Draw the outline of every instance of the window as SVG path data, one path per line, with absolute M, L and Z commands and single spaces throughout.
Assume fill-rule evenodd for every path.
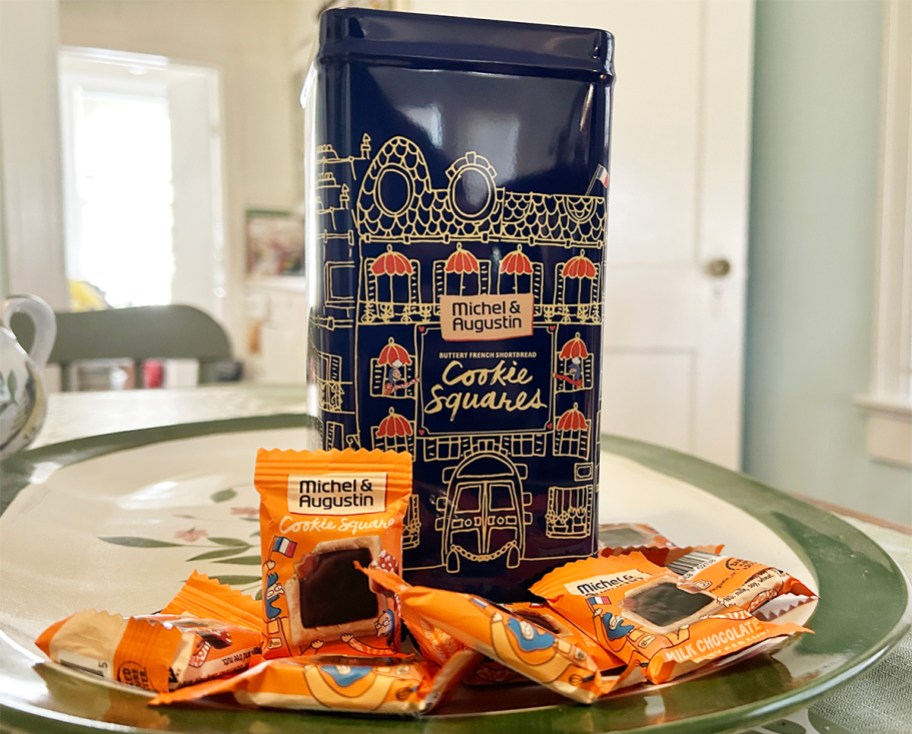
M 67 278 L 87 282 L 98 288 L 113 307 L 181 302 L 194 304 L 218 316 L 224 285 L 222 218 L 221 141 L 217 71 L 174 64 L 162 57 L 87 49 L 67 49 L 60 53 L 60 79 Z
M 877 273 L 877 299 L 873 369 L 870 393 L 857 401 L 868 412 L 868 452 L 875 459 L 912 466 L 912 5 L 901 0 L 890 0 L 886 21 L 886 65 L 884 79 L 883 143 L 882 148 Z
M 524 433 L 510 437 L 510 452 L 515 456 L 521 457 L 534 456 L 545 456 L 545 437 L 543 433 Z
M 546 522 L 546 533 L 548 537 L 565 537 L 569 538 L 590 536 L 592 527 L 593 485 L 588 485 L 580 487 L 564 487 L 552 486 L 548 488 L 548 504 L 545 516 Z
M 425 450 L 424 457 L 424 461 L 451 461 L 460 457 L 463 451 L 460 437 L 450 436 L 435 437 L 437 438 L 428 439 L 423 442 Z
M 558 427 L 555 431 L 554 455 L 559 456 L 574 457 L 584 459 L 588 458 L 589 440 L 589 428 L 590 422 L 586 421 L 584 428 L 577 428 L 563 429 Z
M 412 364 L 392 364 L 381 365 L 379 358 L 373 357 L 370 361 L 370 393 L 372 397 L 384 397 L 392 399 L 405 399 L 414 400 L 417 381 L 413 374 L 414 368 Z

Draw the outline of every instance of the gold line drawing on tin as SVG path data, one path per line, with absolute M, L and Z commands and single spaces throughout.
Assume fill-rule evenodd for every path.
M 350 324 L 356 305 L 356 300 L 354 295 L 346 290 L 345 286 L 351 283 L 351 273 L 354 269 L 354 264 L 350 262 L 327 262 L 324 266 L 324 282 L 323 286 L 324 302 L 327 308 L 344 310 L 349 319 L 346 320 L 346 324 Z M 333 324 L 327 328 L 332 328 L 337 324 Z
M 423 437 L 421 441 L 424 461 L 429 462 L 449 462 L 467 455 L 478 453 L 482 450 L 482 442 L 489 449 L 515 457 L 529 458 L 546 456 L 546 431 L 531 431 L 512 433 L 501 432 L 488 436 L 451 434 L 431 435 Z
M 463 248 L 462 242 L 456 242 L 454 251 L 444 260 L 438 260 L 433 263 L 435 303 L 443 295 L 478 295 L 490 293 L 490 276 L 491 264 L 489 260 L 480 260 L 468 250 Z
M 358 179 L 359 166 L 367 165 L 350 214 L 360 243 L 387 242 L 388 250 L 378 256 L 379 273 L 368 271 L 362 318 L 363 322 L 432 321 L 440 314 L 436 302 L 441 294 L 458 295 L 505 293 L 533 292 L 535 316 L 552 323 L 601 323 L 601 267 L 585 256 L 585 248 L 603 248 L 605 196 L 509 192 L 495 184 L 497 172 L 487 158 L 471 150 L 446 168 L 447 188 L 434 189 L 424 154 L 414 142 L 403 136 L 392 136 L 371 159 L 371 138 L 366 132 L 362 137 L 360 155 L 339 156 L 331 145 L 319 146 L 318 157 L 317 213 L 323 217 L 320 237 L 324 244 L 339 239 L 354 247 L 353 229 L 337 230 L 336 214 L 353 205 L 348 184 L 340 184 L 332 170 L 342 166 L 350 170 L 353 181 Z M 418 267 L 418 260 L 408 259 L 395 248 L 420 241 L 456 242 L 456 251 L 432 265 L 434 303 L 420 302 L 420 274 L 398 264 L 391 266 L 388 261 L 398 256 Z M 579 248 L 579 254 L 555 266 L 553 303 L 543 302 L 544 278 L 541 262 L 532 262 L 522 247 L 553 245 Z M 463 242 L 492 242 L 516 243 L 516 249 L 506 253 L 498 264 L 496 282 L 492 282 L 493 262 L 466 249 Z M 395 293 L 394 278 L 408 276 L 405 294 Z M 461 201 L 460 189 L 472 186 L 473 202 Z M 389 289 L 369 277 L 385 273 L 390 277 Z
M 407 509 L 403 521 L 403 531 L 402 546 L 403 550 L 415 548 L 419 547 L 421 524 L 419 506 L 419 496 L 413 493 L 409 498 Z
M 459 573 L 463 559 L 476 563 L 489 562 L 504 557 L 507 568 L 516 568 L 525 556 L 526 528 L 534 520 L 527 508 L 532 504 L 532 495 L 522 487 L 527 475 L 527 466 L 514 464 L 506 455 L 492 451 L 468 455 L 457 466 L 444 469 L 443 482 L 447 487 L 446 494 L 437 498 L 435 529 L 441 533 L 441 563 L 449 574 Z
M 523 250 L 523 243 L 518 243 L 515 249 L 505 254 L 499 264 L 497 290 L 498 294 L 509 294 L 532 293 L 534 297 L 534 303 L 539 306 L 543 299 L 543 265 L 539 262 L 533 262 Z M 541 316 L 540 312 L 535 314 Z
M 577 255 L 564 262 L 558 263 L 555 267 L 555 282 L 554 307 L 543 305 L 543 316 L 545 320 L 566 323 L 572 322 L 597 324 L 601 322 L 601 267 L 587 257 L 585 251 L 581 249 Z
M 363 276 L 364 288 L 363 308 L 360 319 L 362 323 L 384 322 L 389 324 L 397 318 L 408 323 L 416 313 L 424 320 L 429 320 L 433 312 L 433 307 L 429 305 L 425 306 L 421 303 L 419 285 L 421 281 L 421 268 L 418 260 L 408 258 L 400 252 L 394 250 L 392 244 L 388 244 L 385 252 L 374 258 L 365 258 Z
M 339 184 L 331 171 L 325 171 L 319 175 L 315 188 L 316 196 L 316 213 L 321 217 L 325 216 L 329 218 L 332 228 L 323 230 L 321 237 L 325 243 L 330 237 L 329 232 L 335 233 L 337 224 L 335 216 L 336 212 L 349 212 L 351 203 L 350 190 L 347 184 Z M 345 234 L 332 235 L 337 238 L 342 238 L 347 236 Z
M 373 448 L 388 451 L 405 451 L 414 454 L 414 436 L 415 432 L 413 423 L 390 407 L 387 416 L 383 418 L 377 426 L 372 427 L 371 431 L 373 443 Z
M 330 449 L 342 449 L 346 447 L 344 443 L 344 425 L 337 421 L 318 421 L 318 426 L 325 448 Z
M 579 409 L 578 403 L 574 403 L 573 407 L 559 416 L 554 427 L 554 456 L 574 457 L 586 460 L 589 458 L 590 421 Z
M 389 336 L 387 344 L 381 349 L 379 355 L 370 359 L 370 397 L 388 397 L 394 399 L 415 399 L 418 379 L 415 375 L 415 360 L 405 348 L 395 342 L 393 338 Z
M 324 411 L 339 414 L 353 414 L 353 411 L 349 411 L 344 408 L 345 401 L 344 397 L 347 390 L 353 387 L 353 382 L 341 380 L 342 368 L 342 357 L 313 349 L 313 363 L 314 377 L 318 386 L 318 397 L 320 408 Z
M 582 486 L 570 486 L 566 487 L 552 486 L 548 488 L 547 508 L 545 516 L 546 526 L 546 536 L 551 537 L 587 537 L 592 531 L 594 495 L 593 484 Z
M 468 151 L 446 169 L 447 187 L 434 189 L 424 154 L 414 142 L 403 136 L 394 136 L 381 146 L 369 164 L 357 197 L 356 224 L 360 242 L 393 242 L 406 245 L 423 240 L 447 243 L 454 240 L 517 242 L 526 244 L 601 249 L 604 245 L 606 198 L 602 196 L 507 191 L 496 185 L 497 172 L 488 159 L 475 151 Z
M 594 358 L 577 330 L 573 338 L 564 343 L 557 355 L 560 367 L 553 375 L 556 393 L 591 390 L 594 384 Z
M 547 488 L 548 516 L 536 518 L 546 537 L 586 538 L 594 527 L 592 425 L 576 403 L 567 411 L 567 394 L 591 392 L 596 382 L 594 355 L 574 328 L 600 324 L 602 267 L 595 251 L 604 247 L 605 196 L 510 192 L 496 185 L 497 173 L 489 159 L 471 150 L 445 168 L 446 185 L 435 189 L 424 154 L 416 144 L 401 135 L 388 139 L 372 157 L 370 135 L 361 138 L 360 155 L 339 156 L 330 144 L 320 147 L 317 210 L 321 241 L 325 248 L 324 278 L 325 312 L 310 314 L 314 327 L 328 331 L 352 330 L 354 350 L 343 365 L 355 375 L 367 369 L 368 381 L 363 394 L 350 382 L 331 379 L 331 367 L 318 368 L 322 405 L 333 407 L 320 425 L 325 447 L 357 446 L 362 428 L 372 448 L 410 451 L 439 466 L 446 493 L 432 506 L 413 495 L 406 518 L 406 548 L 419 548 L 423 540 L 441 544 L 439 564 L 452 573 L 464 561 L 484 563 L 498 559 L 515 568 L 526 556 L 526 532 L 531 523 L 531 495 L 523 485 L 530 468 L 523 460 L 551 455 L 575 461 L 566 485 Z M 438 331 L 440 296 L 510 295 L 532 293 L 535 334 L 549 333 L 547 420 L 537 427 L 460 434 L 441 426 L 442 434 L 425 429 L 426 414 L 419 383 L 426 346 L 418 334 Z M 422 538 L 421 513 L 430 514 L 440 538 Z M 358 401 L 383 409 L 377 417 L 366 418 Z M 558 247 L 569 252 L 543 258 L 537 247 Z M 360 267 L 350 252 L 356 241 L 360 251 Z M 369 355 L 359 345 L 379 343 Z M 336 242 L 349 244 L 349 256 L 340 250 Z M 407 246 L 419 244 L 411 258 Z M 545 302 L 545 283 L 553 291 Z M 582 393 L 579 400 L 589 406 L 589 397 Z M 355 416 L 351 427 L 343 415 Z M 376 330 L 395 326 L 386 335 Z
M 355 163 L 364 160 L 369 159 L 371 155 L 371 139 L 369 133 L 363 133 L 360 146 L 360 156 L 354 156 L 340 157 L 331 144 L 323 144 L 317 147 L 316 160 L 321 174 L 326 172 L 329 167 L 340 165 L 344 165 L 350 168 L 352 179 L 356 181 L 358 177 Z
M 409 258 L 389 243 L 379 256 L 364 259 L 364 293 L 360 302 L 363 306 L 359 321 L 367 324 L 377 322 L 430 323 L 439 318 L 439 298 L 445 295 L 492 295 L 491 261 L 477 257 L 456 241 L 454 250 L 445 258 L 433 261 L 433 303 L 424 303 L 421 298 L 421 264 L 416 258 Z M 534 312 L 543 322 L 593 324 L 601 323 L 601 267 L 588 258 L 582 249 L 579 254 L 555 266 L 554 304 L 541 303 L 541 263 L 531 264 L 532 274 L 499 273 L 497 279 L 498 291 L 502 293 L 505 281 L 512 280 L 515 288 L 520 288 L 520 277 L 525 278 L 534 295 Z

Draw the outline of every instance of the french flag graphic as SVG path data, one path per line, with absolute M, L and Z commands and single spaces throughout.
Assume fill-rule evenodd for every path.
M 283 555 L 290 558 L 293 557 L 297 544 L 297 543 L 285 537 L 278 536 L 274 538 L 272 551 Z

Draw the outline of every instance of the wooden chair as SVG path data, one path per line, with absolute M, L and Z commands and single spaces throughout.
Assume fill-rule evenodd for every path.
M 134 307 L 80 312 L 57 312 L 57 338 L 47 363 L 61 365 L 61 390 L 68 391 L 74 389 L 69 367 L 78 361 L 125 359 L 133 360 L 136 387 L 143 387 L 143 363 L 150 359 L 196 359 L 199 363 L 199 383 L 218 381 L 217 365 L 233 359 L 230 341 L 223 327 L 203 310 L 187 305 Z M 30 348 L 34 335 L 33 324 L 26 318 L 15 315 L 10 325 L 24 348 Z

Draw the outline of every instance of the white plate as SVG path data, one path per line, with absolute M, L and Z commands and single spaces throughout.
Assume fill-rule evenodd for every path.
M 8 472 L 15 497 L 0 518 L 2 562 L 0 566 L 0 629 L 7 639 L 0 671 L 0 702 L 27 727 L 48 732 L 75 722 L 90 729 L 103 719 L 129 727 L 146 716 L 159 728 L 196 733 L 219 727 L 247 731 L 254 720 L 263 732 L 282 729 L 289 721 L 272 712 L 236 712 L 216 725 L 211 711 L 145 710 L 141 698 L 47 672 L 33 640 L 47 625 L 79 609 L 92 607 L 128 615 L 157 611 L 174 595 L 191 571 L 198 570 L 254 593 L 259 589 L 258 499 L 252 484 L 256 449 L 312 447 L 315 435 L 307 428 L 269 427 L 294 425 L 284 417 L 117 434 L 39 449 L 18 457 Z M 870 564 L 883 571 L 873 590 L 901 602 L 883 611 L 887 618 L 877 629 L 840 645 L 841 615 L 812 615 L 813 604 L 798 609 L 795 622 L 809 620 L 819 642 L 791 641 L 784 649 L 709 676 L 611 699 L 589 708 L 566 705 L 535 688 L 519 689 L 537 715 L 567 730 L 719 731 L 769 718 L 803 704 L 858 672 L 892 645 L 905 628 L 906 590 L 901 573 L 870 540 L 833 516 L 725 470 L 643 444 L 605 438 L 601 463 L 600 520 L 648 522 L 680 545 L 725 542 L 727 553 L 766 562 L 788 571 L 815 588 L 836 596 L 836 604 L 855 598 L 833 572 L 833 549 L 840 551 L 849 576 L 871 578 Z M 528 711 L 497 716 L 497 731 L 526 729 Z M 463 699 L 454 710 L 500 708 L 499 694 L 482 694 L 474 704 Z M 432 718 L 444 730 L 463 731 L 471 718 Z M 116 698 L 119 713 L 96 715 L 105 696 Z M 351 717 L 320 717 L 320 728 L 339 726 Z M 810 529 L 828 533 L 826 549 L 813 537 L 802 538 Z M 373 728 L 405 722 L 372 721 Z

